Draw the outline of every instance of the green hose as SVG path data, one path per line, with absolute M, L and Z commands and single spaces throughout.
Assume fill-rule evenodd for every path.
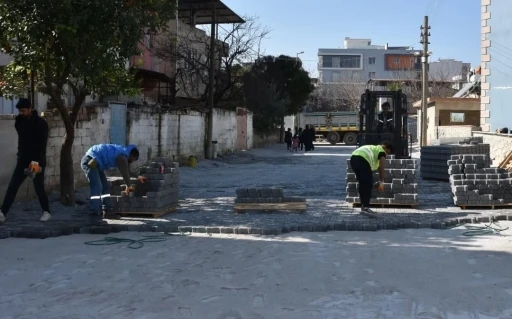
M 480 236 L 484 235 L 501 234 L 501 232 L 505 231 L 509 229 L 509 227 L 503 228 L 500 226 L 498 222 L 491 221 L 489 224 L 482 226 L 468 225 L 464 225 L 464 227 L 469 230 L 464 232 L 463 233 L 464 236 Z M 461 225 L 457 225 L 449 228 L 447 229 L 452 229 L 456 227 L 463 226 Z
M 137 240 L 133 239 L 113 237 L 105 237 L 104 239 L 85 242 L 84 244 L 87 245 L 95 246 L 112 245 L 124 243 L 128 243 L 127 247 L 131 249 L 139 249 L 144 247 L 144 243 L 153 243 L 166 241 L 170 236 L 184 236 L 188 235 L 182 232 L 179 234 L 172 234 L 168 232 L 164 232 L 159 235 L 143 235 L 142 238 Z

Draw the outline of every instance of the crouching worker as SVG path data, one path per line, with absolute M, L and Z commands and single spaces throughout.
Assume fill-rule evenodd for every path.
M 101 221 L 104 211 L 106 219 L 120 219 L 120 216 L 112 211 L 110 203 L 110 185 L 104 171 L 108 169 L 118 168 L 126 184 L 126 192 L 133 190 L 131 183 L 131 177 L 137 177 L 143 184 L 146 178 L 134 173 L 130 171 L 129 164 L 139 159 L 139 153 L 135 145 L 124 146 L 113 144 L 100 144 L 91 147 L 86 153 L 81 162 L 81 167 L 89 181 L 91 197 L 90 202 L 90 208 L 93 221 Z
M 377 215 L 370 208 L 370 203 L 372 195 L 372 191 L 374 186 L 373 181 L 373 171 L 379 170 L 379 182 L 377 188 L 378 191 L 382 192 L 384 188 L 383 184 L 385 176 L 385 164 L 386 154 L 392 153 L 392 143 L 385 141 L 378 145 L 366 145 L 358 148 L 351 154 L 350 163 L 359 184 L 359 190 L 358 188 L 361 204 L 361 214 L 371 217 L 376 217 Z
M 48 199 L 44 183 L 44 178 L 46 163 L 46 150 L 48 138 L 48 126 L 46 121 L 33 109 L 30 100 L 21 97 L 15 107 L 19 110 L 19 115 L 16 117 L 14 125 L 18 135 L 18 145 L 17 162 L 6 192 L 0 211 L 0 223 L 4 222 L 9 211 L 14 201 L 18 191 L 24 180 L 29 176 L 33 179 L 33 185 L 41 206 L 42 214 L 40 221 L 45 222 L 51 219 Z

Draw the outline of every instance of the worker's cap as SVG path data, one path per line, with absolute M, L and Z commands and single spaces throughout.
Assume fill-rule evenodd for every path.
M 31 108 L 31 103 L 29 99 L 25 98 L 20 98 L 15 107 L 18 109 L 27 109 Z

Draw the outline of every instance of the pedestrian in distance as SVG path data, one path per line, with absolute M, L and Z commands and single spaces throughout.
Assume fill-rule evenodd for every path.
M 292 139 L 292 152 L 298 152 L 299 144 L 300 144 L 300 140 L 297 134 L 296 133 Z
M 16 116 L 14 125 L 18 135 L 18 149 L 16 165 L 7 189 L 0 211 L 0 223 L 5 222 L 8 213 L 14 201 L 20 187 L 27 176 L 32 177 L 35 191 L 40 203 L 42 211 L 42 215 L 40 221 L 45 222 L 51 219 L 48 197 L 45 190 L 44 179 L 46 164 L 46 152 L 48 137 L 48 126 L 46 120 L 39 116 L 36 110 L 34 110 L 30 100 L 25 98 L 20 98 L 16 105 L 19 112 L 19 116 Z
M 131 177 L 137 177 L 141 183 L 145 182 L 146 178 L 130 171 L 129 164 L 139 159 L 139 152 L 135 145 L 124 146 L 113 144 L 99 144 L 91 147 L 82 158 L 81 163 L 81 167 L 89 182 L 91 195 L 90 200 L 90 210 L 92 221 L 101 223 L 104 212 L 106 219 L 120 219 L 120 216 L 112 211 L 110 203 L 110 185 L 104 171 L 108 169 L 118 168 L 125 182 L 126 186 L 125 193 L 129 193 L 135 191 L 131 184 Z
M 287 145 L 287 150 L 290 151 L 291 151 L 292 145 L 292 135 L 291 128 L 287 128 L 289 129 L 285 132 L 284 140 Z
M 388 141 L 384 141 L 379 145 L 368 145 L 362 146 L 357 149 L 351 154 L 350 163 L 351 167 L 355 174 L 359 185 L 359 193 L 361 204 L 361 214 L 374 218 L 378 215 L 370 209 L 370 203 L 374 186 L 373 177 L 373 171 L 379 170 L 379 181 L 377 185 L 377 189 L 380 193 L 384 190 L 385 168 L 385 163 L 386 155 L 392 153 L 393 149 L 392 144 Z

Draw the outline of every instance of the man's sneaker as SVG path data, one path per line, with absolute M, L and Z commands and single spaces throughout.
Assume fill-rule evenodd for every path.
M 6 217 L 3 213 L 3 212 L 0 211 L 0 223 L 4 223 L 6 219 Z
M 365 216 L 373 218 L 377 218 L 377 213 L 373 212 L 370 208 L 364 207 L 362 208 L 361 209 L 360 214 L 364 215 Z
M 40 221 L 45 222 L 50 220 L 51 218 L 51 214 L 48 212 L 44 211 L 40 219 Z

